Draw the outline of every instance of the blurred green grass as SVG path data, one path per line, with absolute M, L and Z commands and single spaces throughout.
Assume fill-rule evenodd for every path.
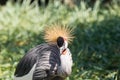
M 42 39 L 43 34 L 42 30 L 43 31 L 44 27 L 50 24 L 55 23 L 59 23 L 67 25 L 75 28 L 74 34 L 75 38 L 72 44 L 69 45 L 70 48 L 73 56 L 73 62 L 74 62 L 72 75 L 66 80 L 119 80 L 119 76 L 120 58 L 120 5 L 114 4 L 106 8 L 100 7 L 99 2 L 98 2 L 91 8 L 92 7 L 87 7 L 87 3 L 81 2 L 79 8 L 77 5 L 74 9 L 70 9 L 69 7 L 62 5 L 58 3 L 54 4 L 55 5 L 51 4 L 47 7 L 40 7 L 32 5 L 30 6 L 27 4 L 21 4 L 23 5 L 16 4 L 12 5 L 9 1 L 6 6 L 1 6 L 0 9 L 0 80 L 12 80 L 16 65 L 23 55 L 31 48 L 39 44 L 44 42 L 43 37 Z

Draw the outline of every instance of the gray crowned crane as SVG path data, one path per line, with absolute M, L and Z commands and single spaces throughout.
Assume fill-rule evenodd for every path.
M 19 62 L 16 68 L 14 75 L 14 80 L 63 80 L 71 74 L 72 70 L 72 58 L 71 53 L 68 47 L 68 42 L 69 44 L 72 40 L 73 38 L 72 31 L 74 30 L 68 27 L 63 27 L 59 25 L 53 25 L 46 28 L 45 27 L 44 34 L 44 38 L 46 42 L 47 43 L 43 43 L 33 48 L 25 54 L 21 60 Z

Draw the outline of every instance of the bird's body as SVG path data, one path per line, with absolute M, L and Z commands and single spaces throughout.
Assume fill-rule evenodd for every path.
M 68 76 L 71 74 L 72 60 L 71 54 L 69 49 L 67 48 L 66 44 L 61 43 L 61 42 L 60 43 L 60 46 L 58 46 L 58 44 L 59 42 L 55 43 L 56 42 L 49 42 L 51 43 L 47 43 L 41 44 L 39 45 L 34 48 L 33 48 L 29 51 L 26 54 L 20 61 L 17 66 L 15 73 L 15 75 L 14 80 L 63 80 Z M 57 41 L 61 41 L 62 40 L 59 40 Z M 64 40 L 63 41 L 65 43 Z

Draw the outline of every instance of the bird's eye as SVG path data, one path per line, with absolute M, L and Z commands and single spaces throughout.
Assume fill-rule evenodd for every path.
M 70 51 L 69 54 L 70 55 L 71 55 Z

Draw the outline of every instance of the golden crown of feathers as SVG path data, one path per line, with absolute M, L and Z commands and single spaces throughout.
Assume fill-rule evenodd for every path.
M 53 25 L 52 25 L 48 27 L 46 27 L 44 31 L 45 33 L 44 34 L 44 38 L 46 42 L 56 42 L 58 37 L 63 37 L 69 44 L 73 39 L 74 38 L 72 34 L 73 30 L 73 28 L 66 26 L 64 26 L 55 24 Z

